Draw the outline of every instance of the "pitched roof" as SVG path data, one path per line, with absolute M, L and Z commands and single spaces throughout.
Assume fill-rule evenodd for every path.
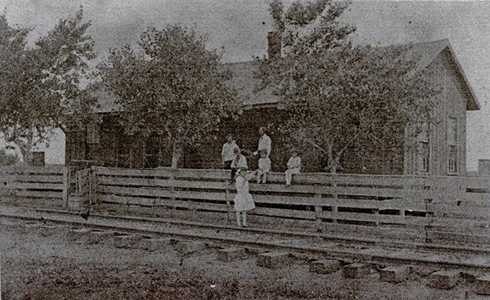
M 474 92 L 460 63 L 448 39 L 443 39 L 434 41 L 417 43 L 412 44 L 406 54 L 406 58 L 417 62 L 416 71 L 420 71 L 429 66 L 444 50 L 448 50 L 451 58 L 454 62 L 457 71 L 462 77 L 469 99 L 467 106 L 467 110 L 480 110 L 480 103 Z
M 273 94 L 271 89 L 265 89 L 257 90 L 257 86 L 259 82 L 255 77 L 255 72 L 258 71 L 258 63 L 254 61 L 249 61 L 245 62 L 228 63 L 223 66 L 233 74 L 232 79 L 228 82 L 228 86 L 235 89 L 239 92 L 239 97 L 244 107 L 261 106 L 279 103 L 280 99 L 278 96 Z
M 245 62 L 227 63 L 223 66 L 232 73 L 233 77 L 228 83 L 230 87 L 235 88 L 238 92 L 244 108 L 275 105 L 280 101 L 280 98 L 272 93 L 270 89 L 257 90 L 258 79 L 254 75 L 258 68 L 258 63 L 254 61 L 247 61 Z M 444 39 L 430 42 L 415 43 L 406 51 L 407 58 L 417 62 L 416 72 L 422 70 L 430 65 L 434 60 L 443 50 L 448 49 L 451 56 L 455 63 L 457 70 L 461 75 L 464 81 L 465 86 L 467 89 L 470 100 L 467 105 L 467 110 L 480 110 L 480 105 L 463 71 L 448 40 Z M 116 112 L 122 110 L 115 102 L 115 98 L 110 92 L 99 90 L 97 94 L 99 106 L 95 111 L 100 113 L 109 112 Z
M 122 109 L 116 102 L 116 97 L 113 93 L 102 87 L 100 87 L 94 91 L 94 95 L 97 99 L 97 104 L 94 110 L 97 113 L 120 112 Z

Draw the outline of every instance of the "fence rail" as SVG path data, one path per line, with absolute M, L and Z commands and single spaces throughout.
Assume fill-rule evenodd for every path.
M 28 199 L 34 201 L 34 203 L 46 200 L 47 201 L 56 202 L 56 206 L 62 204 L 64 186 L 63 175 L 63 165 L 50 165 L 52 166 L 38 167 L 19 166 L 11 167 L 6 167 L 0 168 L 0 196 L 17 201 Z

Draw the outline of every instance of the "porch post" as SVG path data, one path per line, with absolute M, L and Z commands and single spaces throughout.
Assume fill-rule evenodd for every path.
M 63 169 L 63 190 L 62 195 L 64 208 L 67 209 L 68 209 L 69 196 L 70 182 L 70 173 L 69 166 L 67 166 L 65 165 Z

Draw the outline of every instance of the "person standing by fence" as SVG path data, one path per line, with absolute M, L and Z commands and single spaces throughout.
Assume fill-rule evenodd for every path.
M 236 148 L 240 149 L 236 143 L 231 134 L 228 134 L 226 138 L 227 140 L 223 145 L 221 154 L 224 167 L 225 170 L 231 170 L 231 166 L 235 156 L 234 153 L 234 149 Z
M 257 151 L 254 152 L 254 155 L 257 155 L 261 152 L 259 151 L 265 151 L 267 159 L 270 156 L 271 152 L 271 147 L 272 143 L 271 139 L 266 133 L 266 128 L 264 127 L 260 127 L 259 131 L 260 137 L 258 142 L 258 146 Z
M 255 204 L 253 198 L 249 191 L 249 180 L 255 175 L 254 172 L 250 174 L 247 174 L 247 169 L 243 168 L 240 168 L 237 174 L 235 182 L 237 194 L 235 195 L 234 202 L 234 207 L 236 214 L 237 221 L 237 225 L 240 226 L 247 227 L 247 211 L 251 210 L 255 208 Z

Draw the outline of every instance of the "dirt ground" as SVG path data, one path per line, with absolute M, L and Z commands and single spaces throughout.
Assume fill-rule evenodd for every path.
M 42 230 L 35 226 L 29 227 L 22 223 L 0 220 L 1 286 L 3 300 L 18 299 L 189 299 L 398 299 L 485 299 L 472 294 L 464 295 L 471 289 L 471 285 L 463 281 L 451 290 L 438 290 L 428 288 L 425 284 L 427 279 L 421 275 L 412 275 L 410 279 L 398 284 L 381 282 L 376 272 L 362 279 L 344 279 L 341 272 L 325 275 L 309 273 L 307 261 L 298 260 L 291 264 L 278 269 L 272 270 L 256 266 L 256 256 L 252 255 L 243 260 L 226 263 L 216 260 L 217 249 L 209 247 L 198 251 L 182 260 L 182 254 L 175 245 L 169 245 L 164 249 L 153 252 L 135 249 L 117 249 L 110 242 L 94 245 L 72 241 L 67 238 L 68 226 L 52 230 Z

